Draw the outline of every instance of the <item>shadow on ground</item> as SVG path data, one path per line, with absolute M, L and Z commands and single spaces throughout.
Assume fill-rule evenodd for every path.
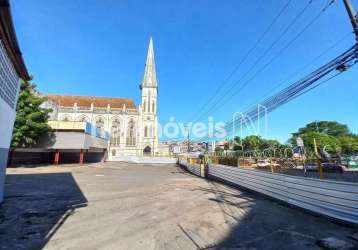
M 76 182 L 71 173 L 46 173 L 44 174 L 15 174 L 7 175 L 5 187 L 5 197 L 4 201 L 0 206 L 0 235 L 1 249 L 42 249 L 46 244 L 66 220 L 70 216 L 74 213 L 76 208 L 87 206 L 87 201 Z
M 297 208 L 293 208 L 250 192 L 242 191 L 238 194 L 228 187 L 224 192 L 221 185 L 214 181 L 209 181 L 210 188 L 204 189 L 202 191 L 214 194 L 215 198 L 210 199 L 216 201 L 225 217 L 233 222 L 231 231 L 227 236 L 215 245 L 203 247 L 206 249 L 266 249 L 270 250 L 285 249 L 295 250 L 302 249 L 322 249 L 319 241 L 326 238 L 331 237 L 345 242 L 347 249 L 358 249 L 358 241 L 349 238 L 357 232 L 357 228 L 350 227 L 335 223 L 324 217 L 314 215 Z M 346 249 L 346 248 L 336 248 L 339 249 Z

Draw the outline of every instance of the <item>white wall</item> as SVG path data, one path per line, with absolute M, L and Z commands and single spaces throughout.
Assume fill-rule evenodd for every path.
M 4 192 L 5 174 L 7 162 L 8 150 L 10 145 L 12 134 L 16 113 L 16 106 L 20 84 L 19 78 L 7 54 L 2 42 L 0 42 L 0 109 L 0 204 L 3 200 Z
M 11 139 L 16 112 L 11 108 L 8 105 L 1 97 L 0 100 L 0 148 L 4 148 L 8 149 Z

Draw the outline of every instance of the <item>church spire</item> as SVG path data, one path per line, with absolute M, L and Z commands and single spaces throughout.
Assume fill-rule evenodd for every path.
M 157 87 L 156 71 L 155 64 L 154 54 L 153 41 L 151 36 L 150 39 L 147 56 L 143 81 L 141 85 L 141 87 Z

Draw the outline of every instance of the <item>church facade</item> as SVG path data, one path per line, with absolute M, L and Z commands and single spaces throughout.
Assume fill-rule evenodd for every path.
M 98 131 L 108 134 L 108 160 L 114 160 L 126 156 L 144 156 L 142 155 L 154 156 L 159 154 L 158 129 L 157 106 L 158 85 L 157 81 L 153 42 L 152 38 L 150 38 L 145 67 L 143 80 L 140 85 L 141 95 L 141 103 L 137 107 L 132 99 L 124 98 L 116 98 L 89 96 L 48 95 L 48 100 L 45 106 L 52 108 L 53 112 L 50 115 L 50 120 L 81 122 L 87 122 L 96 127 Z

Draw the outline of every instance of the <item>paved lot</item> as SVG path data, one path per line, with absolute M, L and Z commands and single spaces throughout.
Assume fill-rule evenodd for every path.
M 121 163 L 107 163 L 102 165 L 61 167 L 45 167 L 8 169 L 6 184 L 6 199 L 4 204 L 0 206 L 0 249 L 171 249 L 320 249 L 316 243 L 317 239 L 333 236 L 354 245 L 358 243 L 348 238 L 358 230 L 331 223 L 326 218 L 317 217 L 252 194 L 192 176 L 174 165 L 137 165 Z

